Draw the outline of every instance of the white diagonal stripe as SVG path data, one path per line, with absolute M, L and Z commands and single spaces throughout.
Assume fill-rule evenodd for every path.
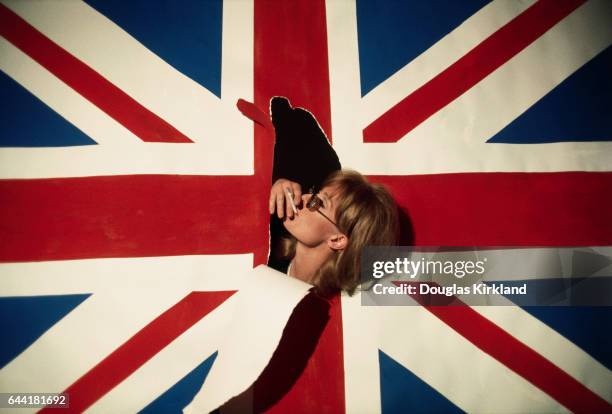
M 495 412 L 504 413 L 529 412 L 568 412 L 568 410 L 548 395 L 489 355 L 483 352 L 462 336 L 421 306 L 403 306 L 391 307 L 361 306 L 359 293 L 351 298 L 344 296 L 342 300 L 344 335 L 345 382 L 347 412 L 381 412 L 378 353 L 380 349 L 466 412 Z
M 219 99 L 203 87 L 169 65 L 107 18 L 83 2 L 72 1 L 58 2 L 34 2 L 6 1 L 5 4 L 38 30 L 96 71 L 137 101 L 194 141 L 188 144 L 144 143 L 130 133 L 96 108 L 82 109 L 88 104 L 76 98 L 55 80 L 47 79 L 34 89 L 36 78 L 15 75 L 24 60 L 16 61 L 11 54 L 5 55 L 3 47 L 0 61 L 10 68 L 4 70 L 51 107 L 100 144 L 118 144 L 107 149 L 105 145 L 61 148 L 4 148 L 0 152 L 0 178 L 36 178 L 131 174 L 171 174 L 248 175 L 253 173 L 253 125 L 235 107 L 237 98 L 253 99 L 253 11 L 252 2 L 225 5 L 223 14 L 222 91 L 223 99 Z M 45 70 L 35 66 L 26 70 L 33 72 Z M 57 96 L 56 89 L 62 89 L 65 95 Z M 31 67 L 34 62 L 25 62 Z
M 31 58 L 2 37 L 0 37 L 0 69 L 61 116 L 99 144 L 114 145 L 142 142 L 139 138 L 82 96 L 64 83 Z M 1 166 L 0 173 L 7 168 L 6 164 L 11 163 L 11 158 L 3 154 L 7 149 L 3 147 L 0 151 Z M 16 161 L 23 163 L 25 161 L 23 157 L 19 157 Z
M 535 0 L 512 2 L 501 0 L 495 0 L 488 4 L 449 33 L 424 52 L 388 78 L 364 96 L 362 101 L 364 118 L 360 120 L 363 126 L 369 125 L 373 121 L 383 112 L 389 109 L 424 84 L 450 66 L 483 41 L 535 3 Z
M 353 168 L 367 174 L 419 174 L 473 172 L 504 172 L 611 171 L 612 142 L 567 142 L 544 144 L 487 144 L 486 141 L 612 43 L 612 27 L 607 18 L 612 12 L 612 3 L 604 0 L 591 0 L 577 9 L 516 56 L 457 99 L 422 123 L 397 143 L 362 143 L 362 128 L 368 124 L 360 121 L 372 118 L 367 111 L 374 110 L 371 103 L 367 108 L 362 106 L 359 88 L 358 54 L 355 5 L 348 2 L 327 2 L 327 23 L 329 43 L 331 107 L 334 123 L 332 136 L 335 148 L 345 167 Z M 382 115 L 387 106 L 376 109 L 376 116 Z

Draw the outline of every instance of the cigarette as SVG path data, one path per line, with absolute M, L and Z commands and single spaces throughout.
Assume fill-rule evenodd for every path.
M 291 190 L 287 188 L 286 190 L 288 195 L 289 195 L 289 198 L 292 209 L 295 215 L 296 213 L 297 215 L 297 209 L 295 204 L 293 200 L 293 195 Z

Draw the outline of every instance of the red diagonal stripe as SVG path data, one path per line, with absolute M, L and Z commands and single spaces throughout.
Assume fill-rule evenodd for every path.
M 572 412 L 581 413 L 607 413 L 612 412 L 612 405 L 554 364 L 483 316 L 454 296 L 454 306 L 431 306 L 425 305 L 427 296 L 422 296 L 418 293 L 410 296 L 425 308 L 480 349 L 502 363 L 545 392 Z M 413 283 L 418 286 L 419 282 L 393 282 L 397 285 Z
M 468 90 L 509 60 L 582 4 L 586 0 L 540 0 L 493 34 L 449 67 L 387 111 L 363 130 L 363 142 L 396 142 L 424 121 Z
M 176 304 L 156 318 L 75 382 L 64 391 L 69 395 L 69 409 L 58 409 L 63 412 L 82 412 L 130 375 L 151 358 L 184 332 L 217 307 L 235 293 L 235 291 L 218 291 L 216 292 L 192 292 Z M 40 411 L 58 410 L 49 407 Z
M 0 34 L 10 42 L 48 70 L 54 75 L 144 141 L 149 142 L 163 142 L 186 143 L 192 141 L 168 123 L 150 111 L 88 66 L 45 36 L 4 5 L 0 4 Z

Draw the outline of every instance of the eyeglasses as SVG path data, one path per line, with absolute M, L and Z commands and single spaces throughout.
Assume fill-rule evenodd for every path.
M 318 209 L 323 205 L 323 200 L 317 196 L 318 192 L 315 187 L 311 187 L 308 193 L 312 195 L 306 204 L 306 208 L 307 208 L 311 211 L 315 211 L 322 215 L 325 219 L 332 223 L 336 228 L 338 228 L 337 224 L 326 215 Z

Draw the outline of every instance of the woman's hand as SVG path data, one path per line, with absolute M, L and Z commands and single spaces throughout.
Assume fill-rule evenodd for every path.
M 270 214 L 274 214 L 275 210 L 278 218 L 283 218 L 285 215 L 290 218 L 293 218 L 294 212 L 290 199 L 292 199 L 296 206 L 300 204 L 302 193 L 300 184 L 286 179 L 280 178 L 272 185 L 269 201 L 269 210 Z

